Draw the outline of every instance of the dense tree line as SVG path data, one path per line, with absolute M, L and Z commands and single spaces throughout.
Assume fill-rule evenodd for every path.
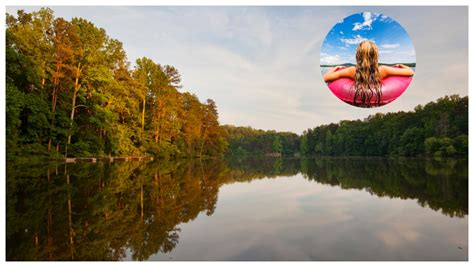
M 299 155 L 307 157 L 323 155 L 338 156 L 406 156 L 426 155 L 435 156 L 450 156 L 467 155 L 468 149 L 468 97 L 461 97 L 457 95 L 444 97 L 423 106 L 419 105 L 412 111 L 408 112 L 404 111 L 384 114 L 378 113 L 363 120 L 347 120 L 320 126 L 307 130 L 300 136 L 293 133 L 259 130 L 248 127 L 222 126 L 225 130 L 229 145 L 227 154 L 232 156 L 251 155 Z
M 82 18 L 74 18 L 69 21 L 54 15 L 52 10 L 44 8 L 30 14 L 21 10 L 15 15 L 6 14 L 6 111 L 7 157 L 11 158 L 18 155 L 70 156 L 105 155 L 142 155 L 149 154 L 163 156 L 214 156 L 223 154 L 227 144 L 219 124 L 216 104 L 210 98 L 203 104 L 195 95 L 179 91 L 181 78 L 177 69 L 172 66 L 159 64 L 146 57 L 137 60 L 135 66 L 131 68 L 121 42 L 109 37 L 105 30 Z
M 299 151 L 299 137 L 297 134 L 289 132 L 277 132 L 272 130 L 268 131 L 254 129 L 250 127 L 239 127 L 228 125 L 224 125 L 223 128 L 228 138 L 229 147 L 228 154 L 233 156 L 252 155 L 293 155 Z
M 363 120 L 342 121 L 309 129 L 302 134 L 300 141 L 300 153 L 305 156 L 326 155 L 364 155 L 377 156 L 400 155 L 408 156 L 423 155 L 446 156 L 467 155 L 468 149 L 468 96 L 460 97 L 456 95 L 442 97 L 435 102 L 431 102 L 423 106 L 419 104 L 413 111 L 389 113 L 384 114 L 378 113 Z

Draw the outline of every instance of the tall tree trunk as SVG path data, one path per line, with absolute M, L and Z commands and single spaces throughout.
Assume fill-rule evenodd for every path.
M 70 117 L 70 121 L 68 137 L 67 143 L 65 149 L 65 155 L 67 158 L 68 147 L 71 143 L 72 130 L 75 113 L 76 103 L 77 94 L 80 89 L 81 85 L 79 83 L 79 77 L 82 71 L 81 65 L 79 62 L 78 65 L 76 69 L 75 80 L 73 96 L 72 101 L 72 105 Z
M 162 119 L 164 111 L 164 108 L 163 103 L 161 97 L 158 100 L 158 140 L 156 141 L 160 141 L 162 140 L 161 135 L 162 137 Z
M 141 117 L 142 121 L 141 125 L 142 127 L 142 136 L 143 138 L 144 130 L 145 118 L 145 114 L 146 98 L 146 91 L 145 94 L 143 96 L 143 100 L 142 115 Z
M 157 112 L 155 108 L 155 113 L 154 118 L 156 120 L 154 132 L 154 139 L 155 143 L 158 143 L 159 131 L 160 120 L 159 117 L 159 112 L 158 110 Z
M 48 144 L 48 152 L 51 151 L 52 141 L 52 135 L 55 121 L 55 117 L 57 100 L 57 96 L 59 89 L 59 75 L 61 68 L 62 63 L 58 60 L 56 63 L 56 69 L 53 80 L 52 99 L 52 110 L 51 117 L 50 130 L 50 134 Z
M 42 68 L 42 73 L 41 77 L 42 75 L 41 84 L 41 89 L 44 90 L 45 86 L 45 75 L 46 77 L 45 71 L 46 63 L 47 62 L 43 61 Z

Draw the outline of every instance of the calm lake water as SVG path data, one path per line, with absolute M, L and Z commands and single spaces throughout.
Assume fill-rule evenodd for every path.
M 335 67 L 320 67 L 322 75 L 323 75 L 328 71 L 333 68 Z M 416 72 L 416 68 L 415 67 L 411 67 L 412 70 Z
M 468 170 L 467 159 L 441 159 L 327 158 L 307 159 L 247 158 L 227 161 L 138 162 L 31 165 L 7 164 L 7 181 L 6 244 L 7 260 L 468 260 Z

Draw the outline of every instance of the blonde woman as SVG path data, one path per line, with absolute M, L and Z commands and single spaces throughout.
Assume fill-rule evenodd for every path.
M 382 96 L 382 85 L 381 80 L 389 76 L 414 76 L 414 71 L 409 67 L 402 64 L 397 64 L 391 67 L 389 66 L 378 66 L 378 48 L 375 43 L 368 41 L 363 41 L 358 46 L 356 52 L 356 66 L 349 67 L 337 66 L 325 73 L 323 77 L 325 82 L 330 82 L 342 78 L 349 78 L 354 80 L 354 96 L 353 103 L 359 106 L 371 107 L 375 105 L 379 107 Z M 375 101 L 372 100 L 374 97 Z

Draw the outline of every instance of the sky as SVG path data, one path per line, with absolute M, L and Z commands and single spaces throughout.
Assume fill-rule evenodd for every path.
M 370 12 L 361 12 L 349 16 L 336 23 L 328 33 L 322 45 L 320 61 L 322 65 L 340 65 L 346 63 L 355 63 L 356 48 L 361 41 L 368 40 L 373 42 L 379 47 L 379 63 L 416 63 L 415 49 L 409 36 L 402 26 L 398 22 L 383 14 Z
M 80 17 L 90 20 L 97 26 L 105 29 L 108 35 L 122 42 L 132 66 L 137 58 L 146 56 L 161 64 L 174 65 L 182 75 L 182 91 L 188 91 L 197 95 L 202 102 L 211 97 L 218 106 L 220 123 L 268 130 L 289 131 L 300 133 L 309 128 L 343 120 L 361 119 L 380 112 L 410 111 L 419 104 L 425 104 L 445 95 L 458 94 L 465 97 L 468 91 L 468 7 L 391 7 L 387 6 L 325 7 L 312 6 L 308 7 L 247 7 L 243 6 L 233 7 L 135 7 L 131 6 L 117 7 L 90 7 L 71 6 L 67 7 L 52 7 L 56 16 L 65 18 Z M 347 16 L 362 12 L 380 13 L 400 23 L 409 35 L 416 51 L 416 73 L 410 85 L 403 95 L 391 103 L 382 107 L 365 109 L 346 104 L 333 95 L 323 81 L 319 67 L 321 47 L 326 36 L 333 26 Z M 364 36 L 368 22 L 361 19 L 359 35 Z M 16 13 L 17 7 L 6 7 L 6 11 L 11 14 Z M 387 39 L 384 43 L 394 46 L 397 40 Z M 38 7 L 21 8 L 30 11 L 37 10 Z M 372 22 L 371 27 L 375 28 L 377 20 Z

